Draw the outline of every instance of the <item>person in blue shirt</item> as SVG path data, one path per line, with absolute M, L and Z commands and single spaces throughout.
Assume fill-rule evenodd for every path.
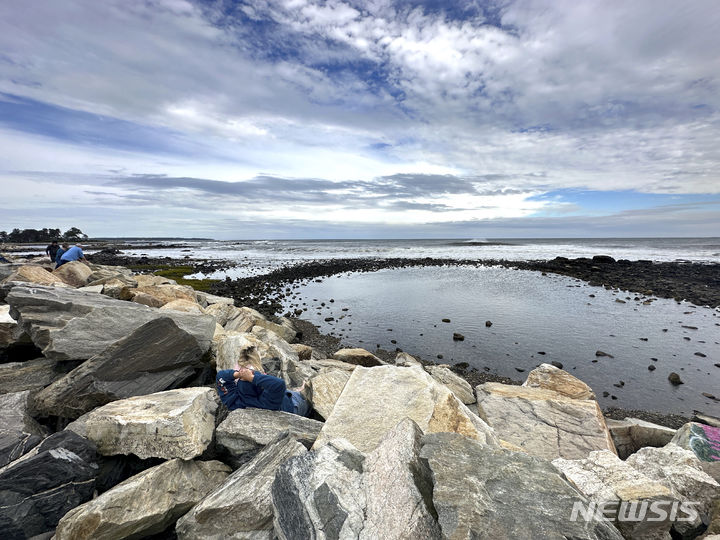
M 284 380 L 247 367 L 241 367 L 236 370 L 229 369 L 218 371 L 216 378 L 216 389 L 222 402 L 230 411 L 240 408 L 255 408 L 284 411 L 308 417 L 311 407 L 299 391 L 287 390 Z
M 59 249 L 57 251 L 55 255 L 56 268 L 58 268 L 62 263 L 61 258 L 64 253 L 69 249 L 69 244 L 67 243 L 63 243 Z
M 84 255 L 82 250 L 82 246 L 78 244 L 70 248 L 61 255 L 59 265 L 65 264 L 65 263 L 73 261 L 80 261 L 86 263 L 88 262 Z

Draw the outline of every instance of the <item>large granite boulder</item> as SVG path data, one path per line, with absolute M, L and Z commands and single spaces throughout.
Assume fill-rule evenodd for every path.
M 345 348 L 334 353 L 333 358 L 340 361 L 365 367 L 370 367 L 384 365 L 385 363 L 367 350 L 360 348 Z
M 87 265 L 79 261 L 72 261 L 62 265 L 54 270 L 53 274 L 58 277 L 64 282 L 69 285 L 76 288 L 87 285 L 94 271 Z
M 619 540 L 623 537 L 612 524 L 594 516 L 584 519 L 572 520 L 575 505 L 587 506 L 589 501 L 579 494 L 549 462 L 521 453 L 508 451 L 484 445 L 455 433 L 433 433 L 424 436 L 419 456 L 427 461 L 434 482 L 432 500 L 444 538 L 450 539 L 489 538 L 534 538 Z
M 31 391 L 20 391 L 22 392 L 9 393 L 0 395 L 0 467 L 4 466 L 18 458 L 37 445 L 45 438 L 46 432 L 32 417 L 32 405 L 30 401 Z
M 445 386 L 438 383 L 425 371 L 416 367 L 409 368 L 386 365 L 372 368 L 357 367 L 353 372 L 329 417 L 326 421 L 314 447 L 317 448 L 338 437 L 345 438 L 361 451 L 368 452 L 375 448 L 384 434 L 406 417 L 415 421 L 423 432 L 451 431 L 461 433 L 484 443 L 497 445 L 498 441 L 492 429 L 468 408 Z
M 140 305 L 117 300 L 101 295 L 76 290 L 34 286 L 14 285 L 5 299 L 11 307 L 11 313 L 22 329 L 29 334 L 33 342 L 46 357 L 58 360 L 85 360 L 102 352 L 110 345 L 151 320 L 161 317 L 170 317 L 182 329 L 195 337 L 201 350 L 205 351 L 209 349 L 215 327 L 213 318 L 209 316 L 181 313 L 172 311 L 162 312 Z
M 688 522 L 676 522 L 674 528 L 682 532 L 699 530 L 703 517 L 706 523 L 713 511 L 714 501 L 720 499 L 720 484 L 703 470 L 703 464 L 692 451 L 680 447 L 672 442 L 661 448 L 645 447 L 632 455 L 625 461 L 628 465 L 638 470 L 654 481 L 662 484 L 668 488 L 676 498 L 684 502 L 699 504 L 695 509 L 700 515 L 696 520 Z
M 615 454 L 614 445 L 600 408 L 594 399 L 573 399 L 552 390 L 493 383 L 486 383 L 476 387 L 479 414 L 495 431 L 498 437 L 521 448 L 530 455 L 547 459 L 562 457 L 568 459 L 581 459 L 594 450 L 609 450 Z
M 365 498 L 362 486 L 365 456 L 344 439 L 336 439 L 319 449 L 287 460 L 277 470 L 271 489 L 275 532 L 280 540 L 294 540 L 298 538 L 359 538 L 365 522 Z
M 261 409 L 249 408 L 232 410 L 227 417 L 216 429 L 216 440 L 218 447 L 225 450 L 229 453 L 234 464 L 239 465 L 249 460 L 263 447 L 282 433 L 288 432 L 293 437 L 309 447 L 314 443 L 322 427 L 322 422 L 283 411 L 273 411 Z
M 165 311 L 170 310 L 183 312 L 190 313 L 200 314 L 204 314 L 202 307 L 198 303 L 183 299 L 178 299 L 167 303 L 160 307 L 160 311 Z
M 595 395 L 591 388 L 584 382 L 565 371 L 550 364 L 543 363 L 529 373 L 523 387 L 540 388 L 554 391 L 573 399 L 595 399 Z
M 239 367 L 239 361 L 242 352 L 253 347 L 257 354 L 251 354 L 251 362 L 257 369 L 264 370 L 260 358 L 263 357 L 267 358 L 268 353 L 268 345 L 264 343 L 251 333 L 230 331 L 217 334 L 214 338 L 213 345 L 216 367 L 217 371 L 228 369 L 237 369 Z
M 176 458 L 191 459 L 202 454 L 211 442 L 215 425 L 215 415 L 218 405 L 215 390 L 211 388 L 183 388 L 115 401 L 93 410 L 67 426 L 66 430 L 72 430 L 94 442 L 102 455 L 133 454 L 143 459 L 154 457 L 169 459 Z
M 426 369 L 435 380 L 449 388 L 458 399 L 467 405 L 475 403 L 476 401 L 472 386 L 464 379 L 446 367 L 438 366 L 427 366 Z
M 642 539 L 666 538 L 672 525 L 669 512 L 674 503 L 677 507 L 678 500 L 669 489 L 618 458 L 615 454 L 605 450 L 591 452 L 587 458 L 575 460 L 556 459 L 551 462 L 580 492 L 606 512 L 605 516 L 612 520 L 625 538 Z M 662 506 L 666 511 L 664 516 L 651 511 L 636 513 L 639 519 L 635 522 L 618 518 L 627 514 L 628 505 L 635 505 L 641 507 L 653 504 Z
M 0 469 L 0 529 L 3 539 L 23 539 L 50 532 L 55 528 L 59 520 L 71 509 L 91 499 L 99 469 L 94 444 L 72 432 L 61 432 L 50 436 L 21 458 Z
M 432 500 L 432 477 L 426 462 L 418 456 L 422 431 L 411 419 L 405 419 L 387 433 L 375 450 L 364 456 L 342 439 L 335 440 L 318 450 L 287 461 L 279 468 L 272 490 L 276 532 L 281 539 L 310 538 L 409 539 L 420 538 L 429 540 L 442 538 Z
M 624 459 L 635 452 L 644 447 L 661 447 L 669 443 L 675 435 L 676 430 L 668 427 L 655 424 L 636 418 L 626 418 L 623 420 L 606 419 L 606 424 L 612 436 L 615 447 L 620 458 Z
M 298 355 L 289 343 L 279 335 L 273 331 L 261 326 L 254 326 L 250 332 L 263 344 L 258 350 L 261 356 L 263 363 L 270 359 L 275 358 L 279 360 L 279 373 L 276 375 L 283 378 L 289 387 L 294 387 L 299 386 L 315 374 L 315 371 L 308 366 L 305 362 L 300 361 Z
M 175 388 L 193 377 L 204 353 L 193 336 L 181 329 L 169 318 L 156 318 L 136 329 L 128 336 L 119 340 L 104 351 L 88 360 L 48 387 L 38 393 L 36 397 L 36 407 L 41 414 L 75 418 L 97 407 L 113 401 L 138 395 L 145 395 Z
M 0 394 L 30 390 L 39 390 L 49 385 L 63 375 L 56 371 L 57 361 L 41 358 L 22 362 L 12 362 L 0 364 Z
M 234 299 L 215 295 L 206 292 L 200 291 L 196 291 L 197 300 L 200 305 L 205 308 L 212 305 L 221 304 L 230 305 L 234 305 Z
M 49 286 L 58 285 L 62 287 L 67 287 L 67 284 L 59 277 L 50 272 L 41 266 L 33 265 L 25 265 L 19 267 L 12 273 L 4 279 L 4 283 L 17 282 L 23 282 L 40 285 Z
M 278 467 L 288 459 L 306 453 L 307 449 L 290 434 L 282 434 L 266 446 L 247 464 L 230 475 L 223 484 L 212 491 L 177 522 L 176 533 L 180 540 L 201 538 L 208 539 L 262 539 L 273 540 L 275 536 L 273 528 L 273 512 L 271 500 L 271 487 Z
M 310 379 L 310 385 L 309 389 L 310 399 L 314 410 L 325 419 L 329 418 L 353 371 L 335 368 L 326 368 Z
M 212 490 L 224 482 L 230 471 L 229 467 L 218 461 L 187 461 L 179 459 L 173 459 L 135 475 L 92 500 L 69 511 L 59 522 L 55 534 L 56 540 L 107 540 L 125 538 L 140 538 L 163 532 Z M 233 516 L 225 516 L 228 521 L 232 521 Z
M 701 463 L 705 471 L 713 477 L 716 481 L 720 482 L 720 428 L 695 422 L 691 422 L 682 426 L 675 434 L 671 442 L 685 449 L 692 451 Z

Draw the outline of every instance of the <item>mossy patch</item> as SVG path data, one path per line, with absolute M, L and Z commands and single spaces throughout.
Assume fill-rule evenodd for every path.
M 129 268 L 135 272 L 144 273 L 149 273 L 175 280 L 178 284 L 190 286 L 199 291 L 207 292 L 211 286 L 221 280 L 211 279 L 186 279 L 184 276 L 195 273 L 194 267 L 187 265 L 174 266 L 172 265 L 156 265 L 145 264 L 141 265 L 130 265 Z

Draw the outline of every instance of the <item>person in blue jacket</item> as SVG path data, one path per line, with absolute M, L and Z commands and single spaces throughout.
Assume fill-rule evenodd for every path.
M 216 389 L 222 402 L 230 411 L 240 408 L 256 408 L 272 410 L 279 410 L 305 416 L 310 413 L 310 405 L 298 391 L 287 390 L 284 380 L 246 367 L 241 367 L 235 370 L 230 369 L 218 371 L 216 378 Z

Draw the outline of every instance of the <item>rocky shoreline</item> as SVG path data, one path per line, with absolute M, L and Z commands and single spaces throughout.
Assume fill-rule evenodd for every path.
M 591 387 L 552 364 L 539 364 L 520 385 L 491 382 L 470 383 L 446 366 L 423 363 L 407 354 L 348 349 L 303 321 L 267 316 L 230 298 L 192 289 L 160 275 L 135 273 L 126 267 L 73 262 L 51 272 L 49 266 L 20 261 L 0 266 L 0 402 L 0 526 L 4 538 L 98 539 L 103 538 L 333 538 L 373 540 L 377 538 L 558 538 L 597 539 L 702 538 L 717 540 L 720 528 L 720 420 L 705 416 L 672 428 L 633 418 L 612 419 L 601 411 Z M 213 385 L 217 370 L 234 368 L 241 351 L 253 346 L 261 357 L 256 368 L 283 379 L 289 388 L 306 381 L 304 393 L 314 409 L 311 418 L 260 409 L 225 410 Z M 651 508 L 636 520 L 626 520 L 611 507 L 626 504 Z

